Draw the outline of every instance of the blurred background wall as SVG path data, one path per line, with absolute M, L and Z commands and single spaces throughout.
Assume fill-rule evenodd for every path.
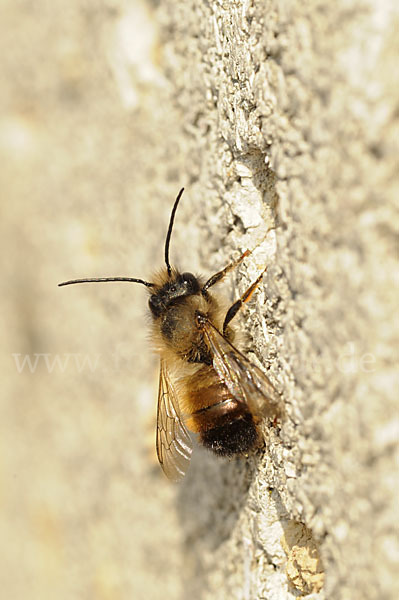
M 179 188 L 187 182 L 178 136 L 178 112 L 170 99 L 172 84 L 165 76 L 160 65 L 161 49 L 153 5 L 143 2 L 75 2 L 4 2 L 1 8 L 1 166 L 2 212 L 2 326 L 1 547 L 0 578 L 3 598 L 178 598 L 180 593 L 181 535 L 173 502 L 175 492 L 160 472 L 155 455 L 154 437 L 158 366 L 146 337 L 147 294 L 142 286 L 57 288 L 57 283 L 70 277 L 122 274 L 147 278 L 162 264 L 164 239 L 172 203 Z M 183 223 L 194 210 L 187 203 L 179 215 Z

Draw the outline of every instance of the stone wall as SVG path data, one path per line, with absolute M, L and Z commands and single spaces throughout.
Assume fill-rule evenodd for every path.
M 3 78 L 0 135 L 3 241 L 1 312 L 6 318 L 3 328 L 1 469 L 2 589 L 8 598 L 102 598 L 282 600 L 299 596 L 345 600 L 395 599 L 398 593 L 396 536 L 398 475 L 394 460 L 398 436 L 397 405 L 397 234 L 398 157 L 397 70 L 399 11 L 392 2 L 246 1 L 204 3 L 195 0 L 48 2 L 3 2 L 0 41 Z M 268 264 L 263 285 L 236 321 L 248 356 L 265 370 L 284 398 L 286 416 L 282 423 L 264 424 L 266 448 L 244 459 L 222 461 L 196 447 L 188 476 L 178 487 L 165 480 L 155 459 L 154 440 L 158 364 L 147 338 L 146 290 L 126 283 L 56 288 L 59 281 L 76 277 L 123 275 L 149 279 L 162 264 L 164 239 L 173 199 L 182 185 L 186 188 L 176 219 L 171 249 L 172 260 L 183 269 L 211 275 L 249 247 L 253 252 L 221 289 L 231 303 Z

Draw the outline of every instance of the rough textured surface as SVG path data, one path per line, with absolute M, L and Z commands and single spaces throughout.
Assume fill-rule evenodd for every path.
M 2 555 L 0 577 L 5 598 L 171 598 L 274 600 L 298 597 L 372 600 L 398 597 L 397 490 L 397 351 L 399 340 L 397 312 L 398 128 L 397 64 L 399 11 L 394 2 L 248 1 L 202 3 L 190 0 L 154 2 L 111 0 L 102 3 L 84 2 L 2 2 L 0 43 L 2 66 L 0 137 L 2 206 L 2 382 L 0 466 Z M 157 366 L 145 338 L 146 292 L 141 288 L 120 284 L 56 289 L 58 280 L 83 276 L 129 275 L 149 278 L 162 261 L 162 247 L 171 204 L 181 184 L 187 187 L 172 242 L 172 255 L 183 268 L 211 274 L 247 248 L 257 248 L 226 287 L 228 298 L 236 297 L 268 263 L 263 287 L 238 322 L 247 333 L 244 343 L 283 393 L 287 415 L 282 427 L 265 428 L 266 450 L 244 460 L 222 461 L 197 448 L 187 480 L 175 488 L 162 478 L 153 449 Z

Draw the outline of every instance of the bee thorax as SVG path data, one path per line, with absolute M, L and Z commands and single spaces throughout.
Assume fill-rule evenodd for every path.
M 174 352 L 178 356 L 191 363 L 203 363 L 209 365 L 213 364 L 208 348 L 205 343 L 202 332 L 193 325 L 194 313 L 187 301 L 184 304 L 180 303 L 169 307 L 160 318 L 160 331 L 163 339 Z

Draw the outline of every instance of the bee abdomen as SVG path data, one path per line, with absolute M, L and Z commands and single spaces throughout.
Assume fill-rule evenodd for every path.
M 257 445 L 259 438 L 258 430 L 251 413 L 246 404 L 235 399 L 225 384 L 221 382 L 213 368 L 204 366 L 188 379 L 186 386 L 186 399 L 187 405 L 190 409 L 191 416 L 186 422 L 187 427 L 192 431 L 199 434 L 201 443 L 206 447 L 219 455 L 226 456 L 245 453 Z
M 248 412 L 241 416 L 234 419 L 235 420 L 225 422 L 210 429 L 200 432 L 200 436 L 202 444 L 217 454 L 223 456 L 230 456 L 236 454 L 242 454 L 252 449 L 258 443 L 258 431 L 251 414 Z
M 252 416 L 245 406 L 229 396 L 226 388 L 224 388 L 225 394 L 224 399 L 209 406 L 200 409 L 193 413 L 191 419 L 193 427 L 200 435 L 200 439 L 203 445 L 217 454 L 224 456 L 230 456 L 236 454 L 242 454 L 248 451 L 255 446 L 258 440 L 258 431 Z M 219 399 L 221 395 L 219 389 Z

